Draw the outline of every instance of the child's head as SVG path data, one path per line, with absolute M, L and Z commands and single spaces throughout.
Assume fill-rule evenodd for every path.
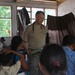
M 75 43 L 75 37 L 71 35 L 68 35 L 64 36 L 62 43 L 63 46 L 71 45 Z
M 0 55 L 0 63 L 4 66 L 6 66 L 10 65 L 11 59 L 12 61 L 12 56 L 13 54 L 12 53 L 8 53 L 8 54 L 3 53 L 1 54 Z
M 11 41 L 11 49 L 16 50 L 17 50 L 17 49 L 20 45 L 22 42 L 22 38 L 19 36 L 14 36 Z
M 66 56 L 64 51 L 62 47 L 57 44 L 50 44 L 48 45 L 47 45 L 44 47 L 40 56 L 40 65 L 39 63 L 40 68 L 44 75 L 45 74 L 46 75 L 48 73 L 50 75 L 64 75 L 64 71 L 65 71 L 67 67 L 66 62 Z
M 1 42 L 4 42 L 6 40 L 4 39 L 6 38 L 2 37 L 0 38 Z

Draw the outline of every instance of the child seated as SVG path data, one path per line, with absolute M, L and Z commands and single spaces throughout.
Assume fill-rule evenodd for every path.
M 18 72 L 21 66 L 21 64 L 24 59 L 24 55 L 12 50 L 5 50 L 7 49 L 3 50 L 0 52 L 0 65 L 1 63 L 0 70 L 0 75 L 17 75 Z M 20 58 L 14 65 L 10 66 L 10 64 L 12 61 L 13 54 L 14 54 L 20 57 Z
M 39 65 L 40 69 L 44 75 L 66 75 L 65 72 L 67 70 L 67 66 L 66 55 L 63 49 L 60 45 L 56 44 L 49 44 L 45 46 L 44 47 L 42 51 L 40 56 L 40 60 Z

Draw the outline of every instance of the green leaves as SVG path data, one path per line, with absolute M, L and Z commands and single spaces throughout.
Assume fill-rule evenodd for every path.
M 11 31 L 11 6 L 0 6 L 0 36 L 7 37 L 9 37 L 10 36 L 9 31 Z

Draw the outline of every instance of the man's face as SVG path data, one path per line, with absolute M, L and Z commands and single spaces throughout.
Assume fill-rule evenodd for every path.
M 44 15 L 41 13 L 37 15 L 36 16 L 36 21 L 38 24 L 42 24 L 42 23 L 44 19 Z

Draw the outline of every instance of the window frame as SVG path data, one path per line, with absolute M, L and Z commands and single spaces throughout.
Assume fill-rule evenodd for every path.
M 29 12 L 27 13 L 31 15 L 30 18 L 31 23 L 29 25 L 34 22 L 32 20 L 36 21 L 35 20 L 35 16 L 33 19 L 32 16 L 32 9 L 35 8 L 39 9 L 43 9 L 44 14 L 45 13 L 45 9 L 52 9 L 53 10 L 54 9 L 56 14 L 56 9 L 54 8 L 50 8 L 40 7 L 28 7 L 28 6 L 24 8 L 26 8 L 30 9 L 30 11 L 26 10 Z M 44 23 L 48 20 L 45 18 L 44 17 L 44 22 L 43 22 L 45 26 L 47 23 Z M 53 16 L 57 16 L 55 15 L 57 14 L 53 15 Z M 19 6 L 17 6 L 17 7 L 21 7 Z M 25 6 L 21 6 L 22 7 L 23 7 Z M 35 15 L 35 14 L 34 13 L 34 15 Z
M 12 37 L 12 6 L 10 5 L 0 5 L 0 6 L 9 7 L 10 7 L 10 17 L 8 18 L 4 17 L 0 17 L 0 19 L 9 19 L 10 21 L 10 32 L 9 36 L 2 36 L 4 35 L 0 36 L 1 37 Z

